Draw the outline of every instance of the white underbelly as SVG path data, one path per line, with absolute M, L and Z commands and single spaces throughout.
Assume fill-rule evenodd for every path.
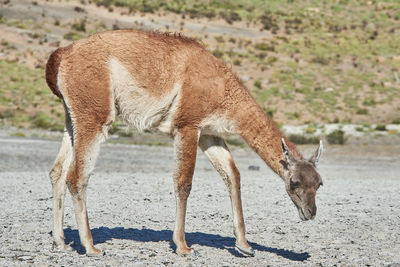
M 234 123 L 230 120 L 226 118 L 223 114 L 212 114 L 204 119 L 201 124 L 201 134 L 206 135 L 212 135 L 224 137 L 227 137 L 233 134 L 236 134 Z

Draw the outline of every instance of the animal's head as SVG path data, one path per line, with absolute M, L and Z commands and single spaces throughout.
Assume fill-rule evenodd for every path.
M 323 147 L 321 140 L 318 148 L 309 160 L 302 160 L 295 158 L 282 137 L 282 149 L 285 160 L 281 162 L 284 168 L 284 179 L 286 187 L 286 191 L 297 208 L 301 220 L 305 220 L 314 219 L 317 209 L 315 201 L 316 193 L 319 187 L 323 184 L 320 176 L 316 169 L 317 164 L 322 153 Z

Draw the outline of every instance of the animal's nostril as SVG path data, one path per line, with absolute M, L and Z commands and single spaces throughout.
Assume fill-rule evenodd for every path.
M 309 214 L 314 215 L 313 210 L 311 208 L 307 208 L 307 209 L 309 213 Z
M 316 211 L 317 211 L 316 207 L 310 210 L 312 216 L 315 216 L 316 215 Z

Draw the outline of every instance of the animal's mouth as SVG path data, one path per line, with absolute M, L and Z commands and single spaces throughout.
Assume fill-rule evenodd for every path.
M 298 210 L 299 216 L 302 221 L 306 221 L 311 219 L 311 220 L 315 218 L 315 215 L 312 215 L 311 211 L 310 211 L 307 209 L 302 208 L 298 208 Z

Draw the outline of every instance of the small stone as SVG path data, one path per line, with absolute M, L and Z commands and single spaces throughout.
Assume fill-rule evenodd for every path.
M 249 167 L 248 165 L 248 170 L 253 171 L 259 171 L 260 167 L 258 166 L 250 165 Z

